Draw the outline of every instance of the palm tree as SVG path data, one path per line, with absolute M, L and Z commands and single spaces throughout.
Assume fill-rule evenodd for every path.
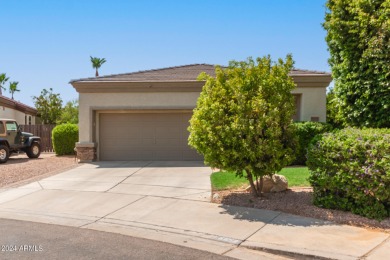
M 14 99 L 13 96 L 14 92 L 21 92 L 19 91 L 21 90 L 17 89 L 17 86 L 19 82 L 10 82 L 9 89 L 10 94 L 11 92 L 12 98 L 13 99 Z
M 7 78 L 5 73 L 1 73 L 3 74 L 0 74 L 0 95 L 2 95 L 2 91 L 3 89 L 6 90 L 6 88 L 2 86 L 9 80 L 8 76 Z
M 98 77 L 99 75 L 98 70 L 101 66 L 102 64 L 106 62 L 105 58 L 99 58 L 90 56 L 91 61 L 92 65 L 93 68 L 96 69 L 96 73 L 95 76 Z

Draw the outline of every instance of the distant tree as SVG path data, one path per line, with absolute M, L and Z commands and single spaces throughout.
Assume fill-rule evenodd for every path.
M 55 124 L 60 117 L 62 112 L 62 100 L 60 96 L 60 94 L 53 93 L 53 91 L 51 87 L 49 90 L 43 89 L 40 96 L 33 96 L 34 103 L 37 110 L 38 110 L 38 114 L 41 118 L 44 124 Z
M 4 84 L 9 80 L 8 76 L 7 78 L 5 73 L 1 73 L 3 74 L 0 74 L 0 95 L 2 95 L 2 90 L 6 90 L 6 87 L 5 89 Z
M 60 117 L 58 121 L 57 120 L 57 124 L 64 124 L 68 123 L 73 124 L 78 124 L 78 113 L 79 109 L 78 100 L 74 100 L 66 103 L 66 105 L 62 108 L 62 112 Z
M 16 92 L 20 92 L 20 91 L 17 87 L 17 86 L 19 82 L 10 82 L 9 87 L 9 91 L 11 94 L 12 99 L 14 99 L 14 93 Z
M 90 61 L 91 59 L 92 66 L 96 71 L 95 76 L 98 77 L 99 75 L 98 70 L 101 66 L 103 64 L 106 62 L 105 58 L 99 58 L 90 56 Z
M 274 63 L 269 56 L 254 60 L 250 58 L 246 61 L 241 62 L 231 61 L 228 68 L 216 67 L 216 78 L 203 73 L 199 76 L 199 80 L 207 80 L 199 97 L 188 129 L 190 133 L 189 144 L 204 156 L 205 163 L 216 168 L 232 171 L 241 176 L 245 175 L 251 186 L 252 193 L 256 196 L 261 196 L 263 181 L 263 176 L 275 174 L 290 163 L 294 158 L 293 148 L 296 142 L 292 120 L 292 116 L 295 112 L 294 99 L 291 92 L 295 87 L 293 80 L 288 75 L 293 66 L 292 56 L 288 55 L 285 62 L 281 59 Z
M 335 81 L 335 100 L 338 104 L 340 116 L 344 118 L 346 125 L 362 127 L 390 127 L 390 55 L 390 0 L 328 0 L 326 4 L 328 9 L 323 26 L 327 31 L 326 39 L 330 52 L 330 58 L 329 62 L 332 68 L 332 74 Z

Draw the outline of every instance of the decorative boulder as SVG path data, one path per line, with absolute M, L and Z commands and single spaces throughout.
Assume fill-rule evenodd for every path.
M 287 190 L 288 186 L 288 181 L 286 177 L 282 175 L 274 174 L 272 177 L 268 176 L 269 175 L 263 177 L 263 187 L 262 192 L 264 193 L 275 192 L 279 192 Z M 251 187 L 250 186 L 245 189 L 248 191 L 252 190 L 251 189 Z M 257 185 L 257 183 L 254 184 Z

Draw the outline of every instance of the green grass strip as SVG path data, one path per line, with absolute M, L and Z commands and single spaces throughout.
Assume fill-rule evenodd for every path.
M 226 171 L 219 171 L 221 172 L 216 172 L 211 175 L 211 183 L 214 190 L 238 189 L 249 186 L 249 181 L 245 178 L 236 177 L 235 173 Z M 307 167 L 286 167 L 281 170 L 278 174 L 283 175 L 287 178 L 290 187 L 307 187 L 311 184 L 308 182 L 309 172 Z

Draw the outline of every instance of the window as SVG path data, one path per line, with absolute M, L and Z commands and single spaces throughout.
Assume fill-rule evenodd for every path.
M 30 117 L 29 115 L 29 123 L 27 124 L 31 125 L 32 119 L 31 115 Z
M 17 131 L 17 124 L 14 122 L 6 122 L 6 127 L 7 131 Z
M 5 129 L 4 124 L 3 122 L 0 122 L 0 134 L 4 134 L 5 133 Z

